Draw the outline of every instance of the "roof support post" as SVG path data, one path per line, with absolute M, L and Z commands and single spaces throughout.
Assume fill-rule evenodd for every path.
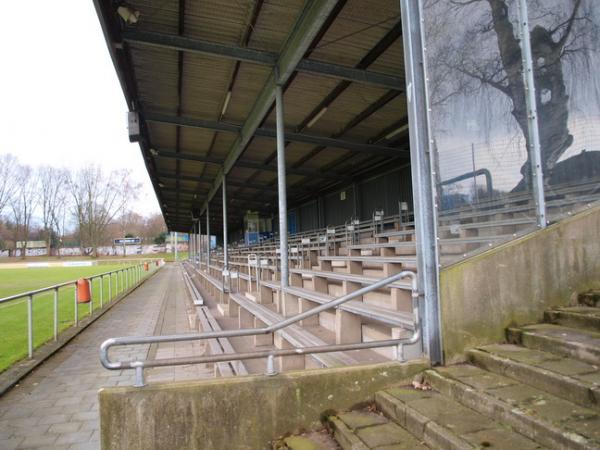
M 199 258 L 198 269 L 201 269 L 202 265 L 203 257 L 202 235 L 201 219 L 199 216 L 198 221 L 198 240 L 199 254 Z
M 439 300 L 439 256 L 437 242 L 437 220 L 434 183 L 430 146 L 430 135 L 426 79 L 421 5 L 423 1 L 400 0 L 403 34 L 404 54 L 407 89 L 407 107 L 408 111 L 411 161 L 416 243 L 417 247 L 418 287 L 420 299 L 420 313 L 423 318 L 421 322 L 423 330 L 423 349 L 433 364 L 443 363 L 441 327 Z
M 224 175 L 222 181 L 222 200 L 223 204 L 222 208 L 223 212 L 223 241 L 224 263 L 223 272 L 224 280 L 228 275 L 228 242 L 227 219 L 227 205 L 226 182 L 226 175 Z
M 174 246 L 174 257 L 176 263 L 178 260 L 178 233 L 177 230 L 174 234 L 175 245 Z
M 289 275 L 288 260 L 287 217 L 286 169 L 285 166 L 285 148 L 284 111 L 282 86 L 278 84 L 275 89 L 276 105 L 277 154 L 278 193 L 279 228 L 280 242 L 279 248 L 280 252 L 281 282 L 281 292 L 285 297 L 285 290 L 288 286 Z M 286 305 L 283 300 L 281 305 Z
M 526 0 L 518 0 L 520 42 L 522 54 L 523 79 L 525 84 L 529 141 L 530 166 L 532 187 L 536 209 L 536 219 L 538 228 L 542 229 L 547 226 L 543 176 L 540 139 L 539 134 L 537 108 L 533 67 L 533 60 L 530 39 L 530 34 L 528 18 L 528 10 Z
M 206 226 L 207 232 L 206 230 L 207 238 L 207 255 L 206 259 L 207 267 L 206 269 L 207 273 L 210 273 L 210 240 L 211 242 L 210 235 L 210 206 L 207 202 L 206 209 Z

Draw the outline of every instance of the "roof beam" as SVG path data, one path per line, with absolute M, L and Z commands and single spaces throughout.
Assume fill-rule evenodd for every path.
M 262 51 L 248 48 L 222 44 L 214 42 L 157 32 L 143 31 L 135 29 L 125 29 L 121 34 L 123 40 L 129 43 L 195 53 L 211 56 L 270 66 L 277 66 L 277 53 Z M 309 59 L 301 59 L 295 68 L 296 71 L 318 75 L 355 82 L 375 85 L 387 89 L 403 90 L 405 82 L 402 78 L 382 73 L 375 72 Z
M 394 157 L 398 155 L 399 150 L 383 145 L 359 143 L 339 139 L 335 137 L 330 137 L 316 136 L 302 133 L 286 132 L 286 141 L 306 143 L 318 145 L 324 148 L 331 147 L 360 152 L 364 152 Z M 242 127 L 238 125 L 217 121 L 213 121 L 202 119 L 197 119 L 180 116 L 174 116 L 158 113 L 147 112 L 143 114 L 145 120 L 147 121 L 165 124 L 170 124 L 185 127 L 200 128 L 235 133 L 240 133 Z M 256 128 L 255 136 L 276 139 L 276 130 L 268 128 Z
M 165 150 L 155 150 L 155 156 L 159 157 L 201 162 L 205 163 L 219 165 L 221 166 L 227 162 L 218 158 L 188 153 Z M 342 175 L 332 170 L 325 172 L 307 169 L 290 169 L 286 169 L 288 174 L 301 176 L 316 177 L 327 179 L 338 179 Z M 242 168 L 247 168 L 264 171 L 277 172 L 277 167 L 273 165 L 244 160 L 238 160 L 236 166 Z M 209 201 L 213 197 L 217 190 L 220 189 L 220 184 L 215 181 L 209 195 Z M 217 179 L 222 180 L 222 168 Z M 202 211 L 203 214 L 205 208 Z

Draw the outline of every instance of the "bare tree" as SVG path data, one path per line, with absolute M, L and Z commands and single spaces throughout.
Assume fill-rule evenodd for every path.
M 89 165 L 76 172 L 71 178 L 69 184 L 73 206 L 73 214 L 78 226 L 79 236 L 83 252 L 84 247 L 90 247 L 92 255 L 98 257 L 97 248 L 104 240 L 108 225 L 114 220 L 116 216 L 124 210 L 126 204 L 136 199 L 136 191 L 140 187 L 131 182 L 129 171 L 123 170 L 111 172 L 106 176 L 99 166 Z
M 4 154 L 0 156 L 0 217 L 4 210 L 10 203 L 16 190 L 18 185 L 16 179 L 18 164 L 17 160 L 12 154 Z
M 39 181 L 41 210 L 43 230 L 46 242 L 47 254 L 50 256 L 53 238 L 57 236 L 56 230 L 57 218 L 61 215 L 59 209 L 64 209 L 64 203 L 67 196 L 65 195 L 67 186 L 68 176 L 68 172 L 64 169 L 47 166 L 42 166 L 38 171 Z
M 25 260 L 33 213 L 37 206 L 39 183 L 32 170 L 29 166 L 18 165 L 14 174 L 18 189 L 15 193 L 10 204 L 13 213 L 15 249 L 17 248 L 20 241 L 21 257 Z
M 430 37 L 437 40 L 436 45 L 429 45 L 430 81 L 433 105 L 442 105 L 454 96 L 480 94 L 483 107 L 507 110 L 497 106 L 499 102 L 509 101 L 511 113 L 522 133 L 529 149 L 526 96 L 522 73 L 522 56 L 518 31 L 514 25 L 516 21 L 515 2 L 511 0 L 427 0 L 428 17 L 437 23 L 428 25 Z M 530 34 L 533 58 L 537 108 L 540 127 L 540 142 L 544 174 L 549 174 L 574 140 L 568 128 L 570 92 L 567 88 L 566 75 L 583 71 L 588 75 L 578 78 L 592 91 L 588 94 L 598 96 L 599 83 L 595 82 L 589 62 L 590 54 L 598 51 L 599 27 L 595 2 L 583 0 L 530 0 L 528 4 L 532 26 Z M 524 188 L 530 174 L 530 155 L 520 170 L 523 178 L 516 189 Z

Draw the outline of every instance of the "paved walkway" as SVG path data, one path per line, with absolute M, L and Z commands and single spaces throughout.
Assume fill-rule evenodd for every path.
M 98 350 L 101 342 L 110 337 L 132 335 L 151 335 L 156 331 L 164 333 L 193 331 L 187 315 L 187 294 L 182 288 L 181 272 L 179 266 L 167 265 L 157 274 L 100 318 L 16 387 L 0 398 L 0 450 L 39 448 L 44 450 L 59 449 L 100 449 L 97 390 L 102 387 L 133 384 L 133 371 L 108 371 L 101 366 L 98 357 Z M 149 376 L 149 380 L 173 380 L 212 375 L 212 371 L 205 367 L 182 368 L 178 369 L 166 368 Z M 148 346 L 119 347 L 110 352 L 115 359 L 137 355 L 144 358 L 149 352 Z M 188 344 L 181 351 L 185 354 L 204 351 L 204 346 Z M 151 351 L 162 357 L 164 353 L 175 352 L 174 348 L 162 346 Z

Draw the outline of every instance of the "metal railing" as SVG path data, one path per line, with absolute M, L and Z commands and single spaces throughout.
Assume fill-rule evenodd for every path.
M 70 287 L 74 287 L 74 315 L 73 322 L 74 326 L 79 326 L 79 309 L 77 280 L 73 280 L 46 287 L 21 293 L 2 298 L 0 298 L 0 305 L 16 302 L 21 299 L 26 299 L 27 303 L 27 325 L 28 347 L 28 357 L 32 359 L 34 350 L 34 332 L 33 321 L 34 317 L 33 304 L 34 297 L 51 292 L 54 292 L 53 305 L 53 337 L 54 341 L 58 341 L 59 331 L 59 290 Z M 104 279 L 108 276 L 108 296 L 106 300 L 109 302 L 119 294 L 140 283 L 143 278 L 143 264 L 138 264 L 125 267 L 115 270 L 83 278 L 87 279 L 90 283 L 89 317 L 94 312 L 94 298 L 93 293 L 94 281 L 99 279 L 99 295 L 100 309 L 104 308 Z M 113 297 L 113 274 L 115 279 L 115 288 Z
M 403 346 L 418 343 L 421 333 L 419 315 L 419 299 L 420 295 L 417 288 L 417 278 L 415 272 L 403 271 L 397 274 L 388 277 L 324 304 L 266 327 L 202 333 L 155 336 L 140 336 L 111 338 L 103 342 L 100 347 L 100 361 L 106 369 L 113 370 L 134 369 L 136 373 L 134 386 L 141 387 L 145 385 L 144 368 L 249 360 L 254 359 L 267 358 L 266 375 L 275 375 L 274 356 L 293 356 L 387 347 L 397 347 L 397 360 L 404 361 Z M 225 338 L 257 336 L 273 333 L 324 311 L 335 308 L 355 298 L 375 290 L 383 288 L 403 278 L 411 278 L 412 303 L 414 322 L 413 332 L 410 337 L 367 342 L 344 344 L 335 344 L 307 347 L 299 347 L 287 349 L 274 349 L 259 351 L 203 356 L 154 359 L 150 360 L 120 361 L 111 361 L 109 357 L 109 349 L 115 346 L 136 345 L 142 345 Z

